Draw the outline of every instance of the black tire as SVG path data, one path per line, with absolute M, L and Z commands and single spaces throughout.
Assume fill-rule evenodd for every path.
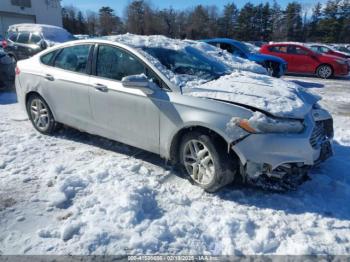
M 328 79 L 332 77 L 333 75 L 333 69 L 330 65 L 324 64 L 321 65 L 317 68 L 316 73 L 319 78 Z
M 13 60 L 13 64 L 16 65 L 18 60 L 16 56 L 13 54 L 9 54 L 9 57 Z
M 59 125 L 55 120 L 51 111 L 47 103 L 46 102 L 40 95 L 36 94 L 32 94 L 28 99 L 26 106 L 28 116 L 33 125 L 36 130 L 45 135 L 49 135 L 53 134 Z M 47 112 L 47 117 L 46 115 L 47 121 L 47 126 L 40 128 L 40 127 L 35 121 L 34 117 L 35 117 L 31 110 L 34 101 L 39 101 L 44 105 L 45 105 Z
M 212 193 L 217 191 L 224 186 L 234 181 L 235 175 L 238 171 L 238 158 L 227 153 L 225 145 L 222 145 L 218 140 L 213 137 L 195 131 L 195 132 L 188 133 L 183 136 L 179 149 L 179 160 L 181 169 L 187 176 L 192 183 L 202 188 L 206 191 Z M 208 184 L 204 185 L 199 183 L 191 177 L 185 166 L 185 147 L 188 142 L 193 140 L 197 140 L 204 144 L 210 152 L 215 168 L 215 173 L 212 180 Z
M 279 78 L 281 77 L 279 70 L 280 70 L 279 68 L 279 64 L 275 62 L 269 61 L 267 61 L 265 65 L 266 68 L 268 72 L 272 77 Z

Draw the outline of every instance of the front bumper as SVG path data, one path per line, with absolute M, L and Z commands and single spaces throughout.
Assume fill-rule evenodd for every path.
M 333 133 L 333 122 L 331 117 L 328 112 L 322 109 L 318 109 L 309 114 L 305 120 L 306 127 L 303 133 L 297 134 L 251 134 L 243 140 L 231 147 L 240 158 L 245 174 L 248 178 L 256 178 L 263 174 L 272 177 L 281 178 L 285 175 L 296 173 L 304 173 L 308 168 L 319 164 L 329 158 L 333 153 L 332 145 Z

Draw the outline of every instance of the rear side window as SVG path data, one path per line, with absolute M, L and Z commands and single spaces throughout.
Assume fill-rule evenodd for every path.
M 25 32 L 21 33 L 20 33 L 18 37 L 17 42 L 20 43 L 26 44 L 29 43 L 29 38 L 30 34 Z
M 96 68 L 96 72 L 97 76 L 111 79 L 121 81 L 123 77 L 133 75 L 138 75 L 146 72 L 144 65 L 136 58 L 130 54 L 118 48 L 110 46 L 104 45 L 100 45 L 98 51 L 97 61 Z
M 12 42 L 16 42 L 18 34 L 13 32 L 10 32 L 9 35 L 8 39 L 12 41 Z
M 54 51 L 49 53 L 42 56 L 41 57 L 40 59 L 43 64 L 47 65 L 51 65 L 52 63 L 52 61 L 54 57 L 57 52 L 57 50 Z
M 268 47 L 268 48 L 270 52 L 281 53 L 287 53 L 287 46 L 272 46 Z
M 89 55 L 90 45 L 76 45 L 78 46 L 74 46 L 63 48 L 57 56 L 55 60 L 54 65 L 55 67 L 75 72 L 84 73 L 86 73 L 87 66 L 88 60 Z
M 307 55 L 308 53 L 307 51 L 302 48 L 298 46 L 288 46 L 288 54 L 303 55 Z
M 31 44 L 36 44 L 40 42 L 41 40 L 41 39 L 40 35 L 36 34 L 32 34 L 29 42 Z

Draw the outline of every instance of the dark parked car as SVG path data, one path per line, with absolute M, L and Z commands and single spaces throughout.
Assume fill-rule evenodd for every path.
M 257 52 L 257 50 L 244 43 L 231 39 L 221 38 L 212 39 L 202 40 L 207 43 L 218 47 L 231 53 L 236 56 L 247 59 L 261 65 L 266 68 L 270 75 L 276 77 L 282 77 L 287 69 L 287 62 L 284 60 L 276 56 L 261 54 Z
M 3 49 L 16 61 L 23 59 L 26 59 L 32 56 L 45 49 L 49 46 L 53 46 L 55 44 L 75 40 L 76 38 L 63 28 L 54 26 L 47 25 L 31 24 L 19 24 L 10 26 L 7 35 L 7 39 L 2 42 Z
M 9 88 L 13 86 L 14 85 L 15 73 L 15 66 L 12 59 L 7 55 L 4 51 L 0 50 L 0 89 L 3 88 Z

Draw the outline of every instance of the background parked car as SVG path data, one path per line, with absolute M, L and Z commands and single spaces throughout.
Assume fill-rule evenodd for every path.
M 3 88 L 8 88 L 12 87 L 14 83 L 15 73 L 15 66 L 12 59 L 2 50 L 0 50 L 0 89 Z
M 273 55 L 278 56 L 282 58 L 288 62 L 288 70 L 287 72 L 291 73 L 314 74 L 321 78 L 329 78 L 333 76 L 343 76 L 349 74 L 349 66 L 346 59 L 330 55 L 315 52 L 305 45 L 300 43 L 293 43 L 287 42 L 285 43 L 274 43 L 263 46 L 260 51 L 261 53 Z
M 350 58 L 350 54 L 345 53 L 340 51 L 334 50 L 336 49 L 331 47 L 331 46 L 320 44 L 311 44 L 309 45 L 312 50 L 319 53 L 336 56 L 339 57 L 348 59 Z
M 203 40 L 207 43 L 218 47 L 231 53 L 235 56 L 241 57 L 255 62 L 265 67 L 272 76 L 277 77 L 281 77 L 285 72 L 287 68 L 287 64 L 285 60 L 275 56 L 259 54 L 256 49 L 249 46 L 241 42 L 235 40 L 223 38 L 217 38 L 215 39 Z
M 348 54 L 350 57 L 350 47 L 348 47 L 345 45 L 335 45 L 332 47 L 338 51 Z
M 19 24 L 10 26 L 7 34 L 7 38 L 2 44 L 5 51 L 16 61 L 28 58 L 45 49 L 49 46 L 51 46 L 57 43 L 61 43 L 66 42 L 71 40 L 75 40 L 74 36 L 64 29 L 60 27 L 46 25 L 32 24 Z

